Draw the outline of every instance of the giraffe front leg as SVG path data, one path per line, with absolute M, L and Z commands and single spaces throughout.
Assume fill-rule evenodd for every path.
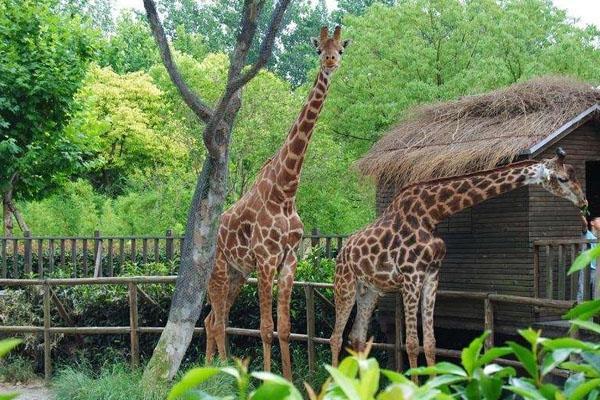
M 417 273 L 414 274 L 411 279 L 406 279 L 402 285 L 402 293 L 404 308 L 406 331 L 406 349 L 409 360 L 410 368 L 415 368 L 418 366 L 419 342 L 417 330 L 417 316 L 420 294 L 422 286 L 422 275 Z M 418 376 L 412 376 L 413 382 L 418 383 Z
M 367 287 L 361 283 L 357 283 L 357 288 L 358 292 L 356 297 L 357 301 L 357 311 L 356 316 L 352 330 L 350 334 L 350 340 L 355 351 L 363 351 L 365 346 L 367 333 L 370 320 L 377 303 L 379 297 L 379 293 L 372 289 Z
M 332 356 L 332 365 L 337 368 L 339 355 L 341 349 L 343 332 L 355 302 L 356 294 L 356 280 L 354 274 L 346 264 L 342 263 L 337 264 L 334 282 L 334 297 L 336 317 L 335 324 L 330 340 Z
M 217 250 L 215 261 L 215 265 L 209 281 L 208 290 L 208 294 L 212 309 L 205 320 L 206 340 L 206 362 L 211 363 L 214 356 L 215 347 L 217 347 L 221 359 L 225 360 L 227 356 L 225 346 L 225 321 L 227 297 L 229 283 L 227 262 L 222 252 Z
M 277 325 L 277 329 L 282 359 L 282 370 L 284 377 L 290 381 L 292 380 L 292 373 L 289 346 L 289 339 L 291 331 L 290 314 L 290 303 L 293 284 L 297 263 L 297 259 L 294 251 L 290 251 L 286 256 L 279 274 L 278 285 Z
M 423 292 L 421 302 L 421 308 L 423 332 L 424 351 L 428 366 L 434 366 L 436 357 L 435 351 L 436 349 L 436 343 L 434 331 L 434 309 L 439 277 L 439 270 L 441 266 L 441 262 L 435 262 L 428 267 L 425 274 L 423 286 Z
M 277 257 L 273 256 L 258 264 L 259 271 L 258 282 L 258 288 L 260 312 L 260 332 L 263 346 L 264 370 L 270 373 L 271 369 L 271 351 L 274 327 L 272 311 L 273 296 L 272 289 L 274 277 L 277 269 Z

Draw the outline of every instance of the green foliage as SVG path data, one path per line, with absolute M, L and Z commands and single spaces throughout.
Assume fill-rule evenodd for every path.
M 5 339 L 0 341 L 0 361 L 9 352 L 21 343 L 21 340 L 17 339 Z M 16 393 L 6 393 L 4 394 L 0 394 L 0 400 L 10 400 L 15 398 L 20 394 Z
M 4 359 L 0 359 L 0 382 L 21 383 L 27 383 L 37 378 L 37 375 L 34 370 L 34 367 L 30 359 L 22 356 L 14 355 L 16 356 L 10 356 Z
M 110 365 L 97 372 L 92 370 L 86 364 L 73 367 L 67 367 L 59 370 L 56 377 L 53 381 L 53 390 L 56 400 L 98 400 L 113 399 L 142 400 L 161 400 L 165 398 L 167 389 L 165 387 L 162 392 L 158 389 L 150 394 L 147 389 L 143 389 L 141 383 L 142 370 L 131 371 L 125 364 L 116 364 Z
M 119 15 L 117 19 L 114 33 L 108 37 L 100 55 L 100 63 L 104 66 L 110 66 L 117 73 L 121 74 L 139 71 L 147 71 L 154 65 L 160 62 L 158 51 L 153 36 L 147 23 L 145 15 L 136 14 L 129 11 L 125 11 Z
M 39 194 L 47 195 L 47 190 L 62 182 L 82 164 L 81 153 L 65 136 L 53 134 L 67 122 L 67 113 L 71 105 L 73 93 L 77 90 L 84 75 L 88 61 L 93 57 L 97 38 L 95 33 L 87 28 L 78 17 L 68 17 L 54 11 L 50 0 L 39 1 L 1 0 L 0 6 L 0 85 L 0 164 L 4 166 L 0 171 L 0 191 L 4 192 L 9 186 L 11 177 L 18 176 L 15 196 L 33 196 Z

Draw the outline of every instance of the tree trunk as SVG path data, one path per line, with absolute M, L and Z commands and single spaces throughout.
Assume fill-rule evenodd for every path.
M 11 212 L 14 216 L 18 224 L 20 229 L 23 233 L 29 231 L 31 231 L 30 230 L 27 224 L 22 215 L 17 208 L 12 199 L 9 199 L 8 202 L 9 208 Z
M 12 189 L 8 189 L 3 195 L 2 201 L 3 207 L 3 231 L 5 237 L 13 237 L 13 214 L 10 206 L 12 199 Z
M 213 268 L 216 243 L 215 239 L 226 191 L 227 173 L 227 153 L 219 160 L 208 157 L 204 163 L 202 171 L 198 179 L 188 218 L 176 287 L 170 310 L 168 321 L 144 373 L 143 381 L 145 387 L 151 387 L 172 379 L 176 373 L 191 341 L 194 328 L 201 312 L 208 280 Z

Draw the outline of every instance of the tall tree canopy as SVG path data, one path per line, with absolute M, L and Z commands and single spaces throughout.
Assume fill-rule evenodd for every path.
M 15 211 L 12 196 L 20 198 L 31 198 L 42 192 L 47 193 L 56 183 L 64 180 L 82 161 L 78 149 L 63 135 L 57 134 L 67 121 L 68 112 L 73 100 L 73 95 L 78 88 L 85 74 L 88 61 L 95 56 L 96 34 L 84 24 L 80 16 L 68 16 L 55 10 L 55 2 L 48 0 L 0 0 L 0 166 L 0 190 L 3 195 L 5 226 L 5 234 L 11 234 L 11 216 Z

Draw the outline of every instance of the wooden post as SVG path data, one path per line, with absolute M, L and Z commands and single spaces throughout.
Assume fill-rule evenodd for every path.
M 130 253 L 131 261 L 132 263 L 136 263 L 137 257 L 136 239 L 132 237 L 131 242 L 131 255 Z
M 27 277 L 32 271 L 32 246 L 31 231 L 26 231 L 22 234 L 24 234 L 24 272 Z
M 76 239 L 72 238 L 74 239 L 71 239 L 71 260 L 73 267 L 73 278 L 77 278 L 77 246 Z
M 539 290 L 540 284 L 540 277 L 539 248 L 536 244 L 533 247 L 534 254 L 533 255 L 533 289 L 535 298 L 540 298 L 540 288 Z
M 600 258 L 599 256 L 596 260 L 596 269 L 591 273 L 595 273 L 595 278 L 594 287 L 593 300 L 600 299 Z
M 113 254 L 113 239 L 111 238 L 109 239 L 108 240 L 108 246 L 107 250 L 108 254 L 108 276 L 111 277 L 114 275 Z
M 557 274 L 558 274 L 557 278 L 558 292 L 557 299 L 562 300 L 566 298 L 565 294 L 566 290 L 566 272 L 564 254 L 564 245 L 560 244 L 558 246 L 558 255 Z
M 309 373 L 312 374 L 315 372 L 316 357 L 315 350 L 315 345 L 314 341 L 315 333 L 315 317 L 314 288 L 308 284 L 304 286 L 306 301 L 306 312 L 307 334 L 307 345 L 308 361 Z
M 327 258 L 332 258 L 332 253 L 331 238 L 329 237 L 327 237 L 325 243 L 325 253 Z
M 83 272 L 83 276 L 87 278 L 88 276 L 88 241 L 85 237 L 82 241 L 82 254 Z
M 0 242 L 1 248 L 2 264 L 1 275 L 4 280 L 7 276 L 7 240 L 5 239 L 1 239 Z
M 102 241 L 100 237 L 100 231 L 95 231 L 94 236 L 94 261 L 95 259 L 94 268 L 94 277 L 102 277 Z
M 160 253 L 159 242 L 159 238 L 155 238 L 154 241 L 154 262 L 158 263 L 159 261 L 160 263 Z
M 166 233 L 166 252 L 167 260 L 172 261 L 174 256 L 173 251 L 173 233 L 171 229 L 168 229 Z
M 119 239 L 119 266 L 121 269 L 122 271 L 125 260 L 125 242 L 123 238 Z
M 485 349 L 488 350 L 494 346 L 494 312 L 493 303 L 488 297 L 484 301 L 484 330 L 491 332 L 485 341 Z
M 54 267 L 55 259 L 54 261 L 55 252 L 54 239 L 49 239 L 49 271 L 52 272 L 54 271 Z
M 19 251 L 18 244 L 18 240 L 17 238 L 13 238 L 13 278 L 17 279 L 19 278 L 21 274 L 19 272 L 18 251 Z
M 49 383 L 51 375 L 51 354 L 50 325 L 51 321 L 50 308 L 50 287 L 46 282 L 43 286 L 43 309 L 44 331 L 44 376 L 46 383 Z
M 64 270 L 66 264 L 65 257 L 66 248 L 65 245 L 65 239 L 60 239 L 60 265 L 63 270 Z
M 147 263 L 148 245 L 148 240 L 147 238 L 143 238 L 142 243 L 142 265 L 146 265 Z
M 572 275 L 571 273 L 570 286 L 570 298 L 571 300 L 575 300 L 577 299 L 577 295 L 579 280 L 578 282 L 579 273 L 573 273 Z M 570 262 L 569 266 L 573 264 L 576 257 L 577 247 L 574 243 L 570 247 Z
M 554 280 L 552 257 L 551 246 L 547 244 L 546 249 L 546 298 L 551 299 L 553 298 L 553 278 Z
M 395 341 L 394 345 L 395 355 L 395 363 L 396 371 L 404 371 L 404 364 L 402 346 L 404 340 L 403 336 L 404 332 L 403 323 L 404 323 L 403 316 L 403 309 L 402 296 L 398 293 L 396 293 L 395 298 Z
M 131 282 L 128 284 L 129 288 L 129 297 L 130 319 L 130 334 L 131 356 L 131 364 L 132 368 L 138 368 L 140 361 L 139 349 L 138 326 L 138 308 L 137 287 L 135 283 Z
M 44 259 L 43 248 L 43 239 L 39 239 L 37 240 L 38 246 L 38 255 L 37 253 L 38 261 L 38 277 L 39 279 L 43 279 L 44 275 L 43 263 Z

